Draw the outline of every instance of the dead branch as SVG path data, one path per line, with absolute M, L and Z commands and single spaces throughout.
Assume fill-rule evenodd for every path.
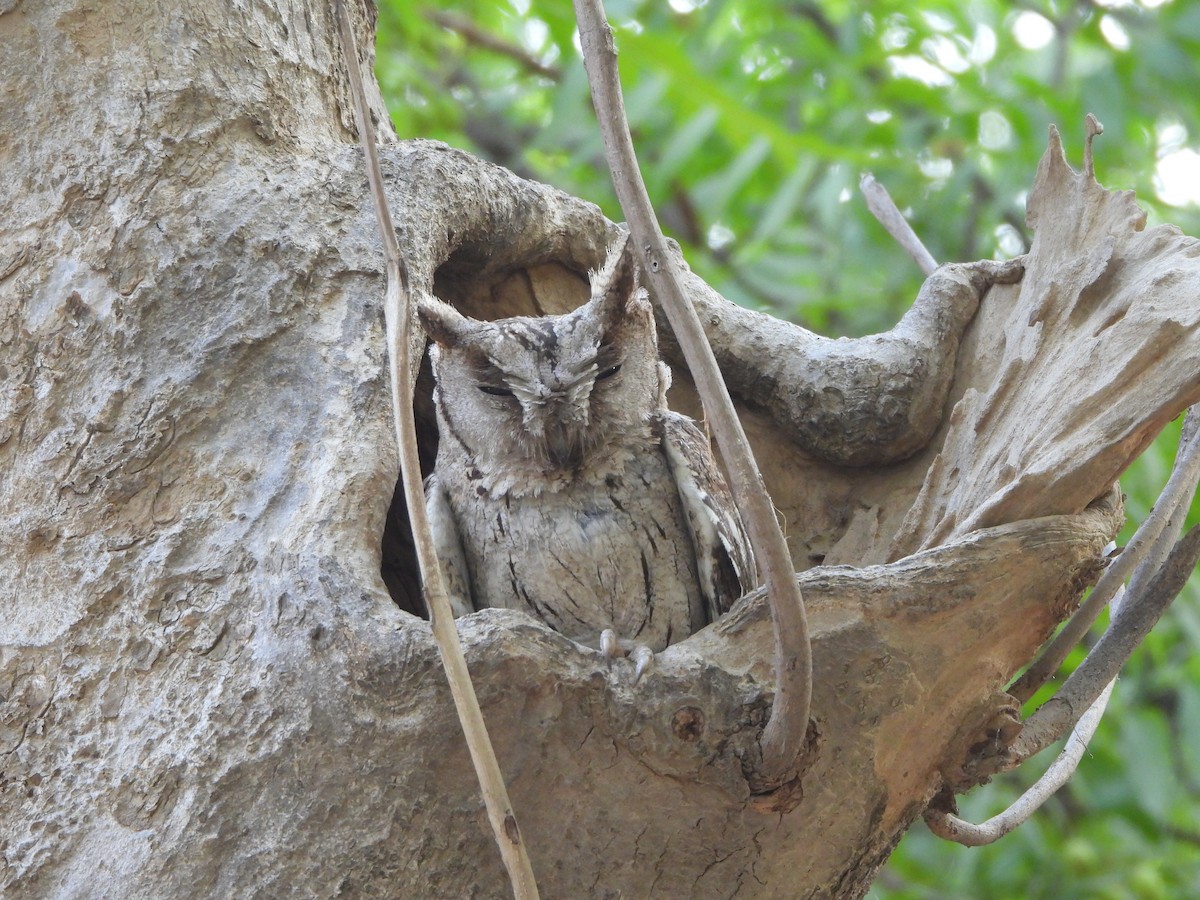
M 773 709 L 761 739 L 761 760 L 750 766 L 754 790 L 767 793 L 792 778 L 804 748 L 810 710 L 812 664 L 807 621 L 802 597 L 794 576 L 794 566 L 759 471 L 695 309 L 685 295 L 641 177 L 625 115 L 613 37 L 600 0 L 574 0 L 585 65 L 615 187 L 635 241 L 644 252 L 644 270 L 676 336 L 701 397 L 707 417 L 728 470 L 735 500 L 746 524 L 770 603 L 774 627 L 776 690 Z
M 1132 573 L 1131 595 L 1136 598 L 1147 596 L 1151 577 L 1164 574 L 1164 564 L 1176 541 L 1200 474 L 1200 441 L 1196 441 L 1196 417 L 1189 413 L 1180 442 L 1180 448 L 1172 474 L 1154 510 L 1118 559 L 1107 571 L 1085 604 L 1013 688 L 1012 695 L 1024 702 L 1055 673 L 1065 658 L 1111 599 L 1114 620 L 1108 632 L 1115 635 L 1128 631 L 1122 622 L 1118 601 L 1124 592 L 1123 583 Z M 959 818 L 950 808 L 931 807 L 924 816 L 931 830 L 942 838 L 973 847 L 994 842 L 1026 821 L 1072 777 L 1102 717 L 1115 683 L 1115 674 L 1106 680 L 1099 672 L 1075 685 L 1085 697 L 1101 682 L 1098 695 L 1075 721 L 1056 716 L 1045 721 L 1056 725 L 1037 740 L 1043 747 L 1074 725 L 1065 747 L 1050 768 L 1008 809 L 978 826 Z M 867 173 L 859 184 L 873 214 L 923 268 L 937 265 L 882 187 Z M 1086 122 L 1088 149 L 1085 160 L 1085 174 L 1094 176 L 1094 163 L 1090 150 L 1090 140 L 1104 129 L 1091 115 Z M 1037 731 L 1036 715 L 1028 723 Z M 1065 698 L 1071 711 L 1079 706 Z M 946 807 L 953 803 L 948 794 Z
M 1060 135 L 1054 128 L 1029 198 L 1028 220 L 1036 232 L 1019 292 L 1008 292 L 1011 302 L 986 306 L 969 339 L 973 352 L 980 352 L 984 331 L 1006 328 L 1006 338 L 986 361 L 989 374 L 966 387 L 952 410 L 940 451 L 889 550 L 890 559 L 993 523 L 1081 509 L 1109 487 L 1181 408 L 1197 402 L 1200 386 L 1174 376 L 1175 371 L 1195 372 L 1190 336 L 1197 313 L 1183 291 L 1198 267 L 1193 258 L 1195 240 L 1166 225 L 1148 229 L 1131 192 L 1107 192 L 1095 179 L 1091 143 L 1097 128 L 1089 128 L 1082 173 L 1071 170 L 1063 155 Z M 1087 365 L 1068 366 L 1067 360 L 1087 360 Z
M 399 247 L 383 187 L 374 131 L 359 71 L 358 52 L 349 13 L 343 0 L 335 0 L 335 9 L 368 176 L 387 265 L 387 286 L 384 306 L 394 425 L 406 506 L 412 528 L 431 625 L 486 806 L 493 832 L 517 899 L 539 897 L 531 865 L 464 658 L 426 514 L 412 401 L 412 368 L 409 361 L 410 333 L 413 311 L 409 295 L 407 271 Z

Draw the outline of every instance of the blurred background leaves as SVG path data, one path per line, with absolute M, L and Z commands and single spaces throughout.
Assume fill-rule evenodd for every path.
M 1094 112 L 1106 128 L 1096 144 L 1097 176 L 1109 187 L 1135 189 L 1152 225 L 1169 222 L 1200 236 L 1200 90 L 1200 5 L 1177 0 L 850 2 L 846 0 L 609 0 L 630 123 L 649 191 L 667 232 L 681 243 L 691 266 L 726 297 L 835 337 L 887 330 L 907 308 L 920 285 L 920 273 L 868 213 L 857 191 L 859 175 L 868 169 L 886 186 L 937 260 L 1016 256 L 1029 246 L 1023 204 L 1052 122 L 1060 127 L 1071 163 L 1081 164 L 1084 114 Z M 1191 895 L 1200 882 L 1200 592 L 1195 579 L 1128 668 L 1079 775 L 1035 820 L 990 848 L 970 850 L 936 841 L 919 824 L 906 838 L 870 894 L 878 898 L 1170 898 Z M 399 136 L 436 138 L 590 201 L 620 220 L 595 126 L 568 0 L 380 0 L 377 70 Z M 1168 476 L 1177 423 L 1122 480 L 1131 521 L 1141 522 Z M 1032 767 L 961 798 L 965 815 L 977 821 L 1000 810 L 1037 776 Z

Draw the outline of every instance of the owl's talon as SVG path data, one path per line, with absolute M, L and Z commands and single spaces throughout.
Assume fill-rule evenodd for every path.
M 613 629 L 606 629 L 601 632 L 599 643 L 599 647 L 611 667 L 612 660 L 628 657 L 634 665 L 634 675 L 632 684 L 636 685 L 651 666 L 654 659 L 654 652 L 649 646 L 638 644 L 628 651 L 621 643 Z
M 631 657 L 635 664 L 635 672 L 633 682 L 636 685 L 640 680 L 642 676 L 649 668 L 652 664 L 654 659 L 654 652 L 650 647 L 643 645 L 638 645 L 632 652 Z
M 600 639 L 600 649 L 609 662 L 615 659 L 620 658 L 625 656 L 625 652 L 619 643 L 618 639 L 614 630 L 610 629 L 606 629 L 601 632 Z

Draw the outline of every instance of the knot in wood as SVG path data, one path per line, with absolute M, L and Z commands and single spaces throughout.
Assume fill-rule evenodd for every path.
M 676 711 L 672 719 L 672 730 L 676 737 L 682 741 L 691 743 L 697 741 L 702 736 L 705 729 L 705 718 L 703 713 L 699 708 L 692 706 L 685 706 Z

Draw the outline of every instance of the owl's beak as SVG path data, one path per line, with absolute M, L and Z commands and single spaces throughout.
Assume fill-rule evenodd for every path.
M 583 449 L 582 443 L 569 429 L 555 428 L 549 431 L 546 436 L 546 446 L 549 459 L 556 468 L 563 469 L 575 469 L 582 463 Z

